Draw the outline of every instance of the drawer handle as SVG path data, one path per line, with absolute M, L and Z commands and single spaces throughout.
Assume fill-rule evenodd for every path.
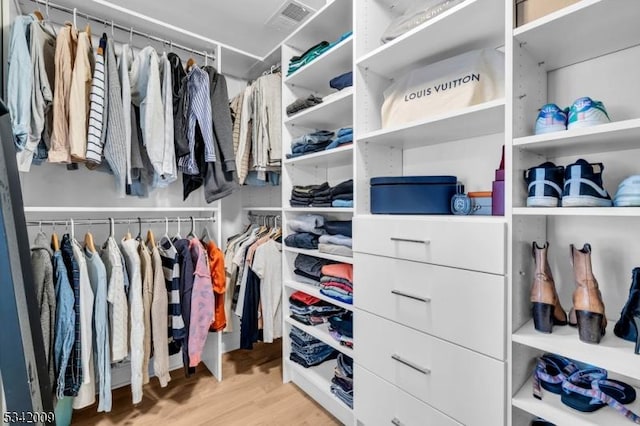
M 401 426 L 404 424 L 397 418 L 395 418 L 391 420 L 391 423 L 396 426 Z
M 421 244 L 429 245 L 431 241 L 427 240 L 422 240 L 410 239 L 394 237 L 390 237 L 390 240 L 396 242 L 405 242 Z
M 423 374 L 427 375 L 431 373 L 431 370 L 419 366 L 413 363 L 402 358 L 398 355 L 394 353 L 391 357 L 392 359 L 417 371 Z
M 422 302 L 427 303 L 431 302 L 431 299 L 429 298 L 418 296 L 402 292 L 398 290 L 392 290 L 391 293 L 395 295 L 415 300 Z

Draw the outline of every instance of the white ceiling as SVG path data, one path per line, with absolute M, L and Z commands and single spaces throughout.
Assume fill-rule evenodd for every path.
M 176 37 L 176 41 L 195 48 L 201 48 L 203 40 L 213 40 L 248 53 L 253 56 L 263 58 L 282 42 L 289 34 L 280 30 L 265 25 L 266 21 L 278 10 L 285 0 L 104 0 L 55 0 L 51 2 L 68 7 L 77 7 L 79 12 L 83 12 L 151 33 L 163 37 Z M 327 0 L 297 0 L 316 10 L 325 4 Z M 26 0 L 21 0 L 25 12 L 35 8 L 35 4 Z

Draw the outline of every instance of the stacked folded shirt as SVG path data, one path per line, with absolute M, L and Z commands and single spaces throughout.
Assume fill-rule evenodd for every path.
M 347 87 L 351 87 L 353 84 L 353 75 L 352 71 L 349 71 L 336 77 L 331 79 L 329 83 L 330 87 L 338 90 L 342 90 Z
M 321 288 L 320 292 L 327 296 L 345 303 L 352 304 L 353 302 L 353 266 L 349 264 L 339 263 L 322 266 Z
M 286 246 L 291 247 L 305 249 L 318 249 L 318 243 L 319 239 L 318 235 L 313 234 L 305 232 L 299 233 L 294 233 L 287 236 L 284 241 Z
M 290 303 L 290 317 L 299 322 L 306 325 L 314 326 L 328 322 L 331 317 L 342 315 L 347 311 L 303 292 L 299 291 L 292 294 L 289 299 Z
M 308 108 L 313 107 L 323 102 L 323 98 L 311 94 L 306 98 L 299 98 L 297 99 L 286 107 L 286 112 L 288 116 L 290 116 Z
M 326 221 L 324 224 L 324 229 L 327 234 L 320 236 L 318 240 L 318 250 L 323 253 L 349 257 L 353 257 L 352 244 L 352 221 Z
M 336 262 L 330 260 L 317 258 L 312 256 L 308 256 L 303 254 L 299 254 L 294 261 L 294 265 L 295 269 L 294 272 L 297 281 L 312 285 L 319 287 L 322 275 L 322 267 Z
M 353 319 L 352 312 L 348 312 L 343 315 L 330 318 L 329 321 L 329 329 L 331 336 L 339 342 L 343 346 L 353 348 Z
M 292 192 L 290 203 L 292 207 L 306 207 L 310 206 L 313 202 L 316 195 L 330 189 L 330 186 L 326 182 L 319 185 L 311 185 L 303 186 L 297 185 L 293 187 Z
M 353 408 L 353 359 L 341 353 L 337 357 L 337 365 L 334 371 L 334 376 L 332 379 L 331 392 L 346 405 L 351 408 Z
M 326 182 L 320 185 L 296 186 L 293 187 L 290 203 L 292 207 L 305 207 L 309 206 L 316 207 L 353 207 L 353 180 L 351 179 L 340 183 L 334 187 L 330 187 Z
M 347 128 L 342 128 L 337 131 L 336 136 L 326 147 L 325 149 L 328 150 L 337 148 L 341 146 L 351 144 L 353 141 L 353 127 L 345 127 Z
M 294 158 L 317 152 L 324 151 L 329 145 L 333 143 L 332 140 L 335 134 L 334 132 L 326 130 L 319 130 L 314 132 L 305 134 L 293 140 L 291 148 L 292 152 L 291 154 L 287 154 L 287 158 Z
M 344 40 L 352 35 L 352 31 L 349 31 L 341 35 L 339 39 L 331 43 L 323 41 L 311 47 L 301 55 L 293 56 L 290 60 L 287 75 L 290 75 L 302 67 L 308 64 L 327 51 Z
M 320 364 L 327 360 L 336 358 L 338 353 L 335 349 L 301 330 L 296 327 L 292 327 L 289 335 L 291 339 L 291 349 L 290 360 L 299 364 L 306 368 L 312 367 Z

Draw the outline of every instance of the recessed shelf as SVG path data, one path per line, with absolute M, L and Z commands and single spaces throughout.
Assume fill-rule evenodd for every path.
M 505 4 L 503 0 L 467 0 L 392 41 L 381 46 L 360 58 L 356 61 L 358 66 L 391 79 L 397 77 L 397 73 L 412 64 L 426 58 L 433 62 L 484 47 L 494 48 L 504 45 Z
M 546 134 L 517 138 L 513 140 L 514 147 L 544 155 L 548 157 L 558 157 L 634 149 L 640 149 L 640 119 L 631 119 L 586 128 L 555 132 Z
M 353 357 L 353 349 L 345 346 L 341 346 L 340 343 L 331 336 L 329 330 L 329 324 L 325 323 L 315 326 L 309 326 L 301 323 L 289 317 L 285 317 L 285 322 L 296 327 L 326 344 L 330 346 L 334 349 L 348 356 Z
M 522 207 L 513 208 L 513 216 L 589 216 L 596 217 L 600 216 L 605 217 L 640 217 L 640 207 L 566 207 L 544 208 Z
M 353 36 L 350 36 L 321 55 L 311 62 L 297 70 L 292 74 L 285 78 L 284 83 L 291 86 L 299 86 L 320 93 L 329 91 L 329 81 L 333 78 L 351 70 L 353 66 L 352 60 L 353 56 Z
M 557 326 L 553 328 L 553 333 L 549 334 L 538 332 L 534 328 L 532 319 L 513 334 L 512 338 L 514 342 L 545 351 L 554 353 L 612 371 L 622 375 L 635 378 L 640 377 L 640 355 L 634 354 L 634 343 L 621 339 L 613 334 L 615 320 L 609 320 L 605 336 L 599 344 L 588 344 L 579 340 L 577 328 L 566 326 Z
M 283 43 L 301 51 L 305 51 L 321 40 L 337 39 L 337 37 L 351 29 L 353 24 L 352 19 L 352 12 L 353 8 L 351 2 L 337 2 L 333 1 L 327 3 L 290 35 Z
M 297 126 L 309 129 L 320 129 L 331 130 L 352 125 L 353 119 L 353 88 L 351 87 L 323 98 L 323 102 L 320 104 L 297 113 L 284 120 L 285 124 L 292 127 Z
M 319 287 L 316 287 L 309 284 L 306 284 L 294 281 L 285 281 L 285 286 L 292 289 L 296 290 L 301 291 L 307 294 L 318 298 L 341 308 L 351 311 L 353 310 L 353 305 L 347 304 L 332 298 L 321 293 Z
M 636 45 L 640 40 L 640 27 L 637 20 L 640 15 L 640 3 L 636 0 L 583 0 L 515 29 L 513 33 L 517 43 L 519 43 L 537 59 L 542 62 L 547 70 L 553 70 L 611 53 Z
M 319 403 L 320 405 L 331 413 L 345 425 L 349 425 L 354 424 L 354 414 L 352 409 L 347 406 L 334 395 L 331 392 L 331 380 L 334 375 L 336 364 L 336 360 L 329 360 L 315 367 L 305 368 L 298 364 L 288 359 L 289 354 L 285 354 L 285 362 L 292 374 L 292 381 Z
M 353 144 L 345 145 L 332 149 L 309 154 L 302 156 L 284 160 L 284 165 L 290 165 L 310 167 L 318 167 L 322 166 L 327 167 L 336 167 L 349 165 L 353 163 Z
M 455 111 L 437 115 L 425 120 L 385 129 L 374 131 L 357 138 L 358 142 L 367 142 L 381 145 L 400 146 L 407 148 L 435 145 L 448 142 L 504 132 L 505 113 L 505 99 L 499 99 Z
M 302 249 L 290 247 L 284 247 L 284 251 L 286 252 L 302 254 L 315 257 L 324 259 L 331 260 L 343 263 L 352 264 L 354 259 L 351 257 L 340 256 L 326 253 L 319 252 L 319 250 Z
M 326 207 L 288 207 L 284 208 L 284 212 L 294 212 L 315 213 L 353 213 L 355 209 L 350 208 Z
M 37 213 L 41 212 L 50 213 L 112 213 L 139 212 L 146 212 L 150 213 L 157 212 L 216 212 L 220 209 L 216 207 L 139 207 L 62 207 L 28 206 L 24 208 L 25 213 Z
M 562 403 L 560 396 L 544 390 L 542 400 L 537 399 L 533 396 L 532 389 L 532 379 L 529 379 L 522 387 L 512 399 L 512 404 L 516 407 L 558 425 L 585 426 L 603 426 L 601 425 L 614 426 L 620 425 L 622 426 L 631 424 L 630 421 L 610 407 L 606 406 L 592 413 L 585 413 L 571 408 Z M 634 402 L 624 406 L 636 413 L 640 412 L 640 400 Z M 640 396 L 640 390 L 636 389 L 636 391 Z

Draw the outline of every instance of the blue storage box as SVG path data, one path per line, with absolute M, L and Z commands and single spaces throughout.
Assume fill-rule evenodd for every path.
M 457 176 L 403 176 L 401 177 L 382 177 L 372 178 L 370 182 L 371 214 L 427 214 L 431 215 L 444 214 L 451 214 L 450 203 L 451 199 L 456 193 Z

